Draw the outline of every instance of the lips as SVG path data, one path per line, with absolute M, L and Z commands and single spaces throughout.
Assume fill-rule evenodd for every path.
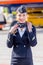
M 24 21 L 24 19 L 19 19 L 20 21 Z

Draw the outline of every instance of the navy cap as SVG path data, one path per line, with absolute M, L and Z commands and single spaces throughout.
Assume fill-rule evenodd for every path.
M 21 13 L 25 13 L 26 11 L 26 7 L 23 5 L 22 5 L 16 10 L 19 11 Z

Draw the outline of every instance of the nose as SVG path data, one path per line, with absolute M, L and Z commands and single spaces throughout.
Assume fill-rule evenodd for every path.
M 21 20 L 22 19 L 25 17 L 21 16 Z

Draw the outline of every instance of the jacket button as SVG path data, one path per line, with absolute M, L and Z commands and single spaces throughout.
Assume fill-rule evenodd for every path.
M 18 45 L 15 46 L 18 47 Z
M 26 47 L 26 45 L 23 46 Z

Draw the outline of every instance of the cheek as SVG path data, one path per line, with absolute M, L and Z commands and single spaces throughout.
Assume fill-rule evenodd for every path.
M 17 21 L 19 18 L 17 15 L 16 17 Z
M 24 18 L 26 21 L 27 17 L 27 16 L 25 16 Z

